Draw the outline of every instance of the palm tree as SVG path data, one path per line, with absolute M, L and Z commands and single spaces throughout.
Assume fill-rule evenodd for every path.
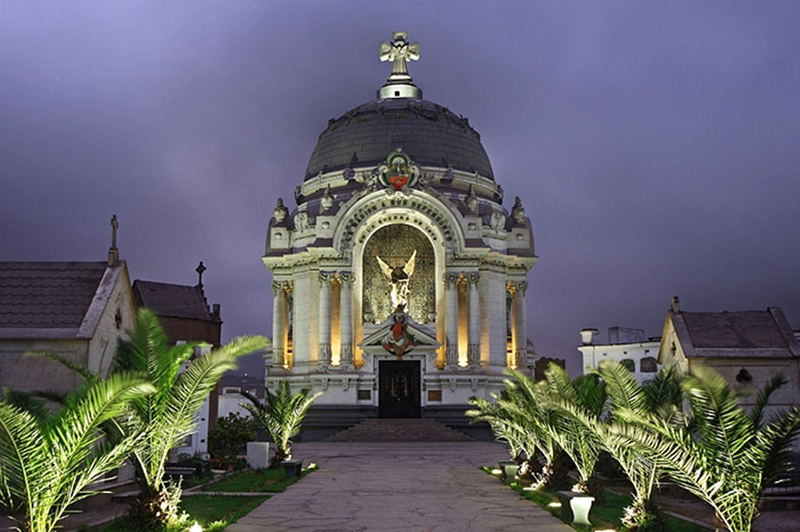
M 572 489 L 582 493 L 591 493 L 597 497 L 601 495 L 594 487 L 592 482 L 595 468 L 602 448 L 601 442 L 595 432 L 566 411 L 564 407 L 569 404 L 575 411 L 581 411 L 588 419 L 599 420 L 603 412 L 607 398 L 605 384 L 597 374 L 580 375 L 572 381 L 564 369 L 551 362 L 545 373 L 549 407 L 555 411 L 554 421 L 549 425 L 550 433 L 555 441 L 572 460 L 579 475 L 579 481 Z
M 281 462 L 291 459 L 291 439 L 299 433 L 302 422 L 313 402 L 322 392 L 317 393 L 309 397 L 310 389 L 301 389 L 295 394 L 291 393 L 289 382 L 285 380 L 280 382 L 277 392 L 273 394 L 269 389 L 265 388 L 266 397 L 263 404 L 256 398 L 245 391 L 241 394 L 252 403 L 243 405 L 268 434 L 275 445 L 275 453 L 270 460 L 270 467 L 277 467 Z
M 657 415 L 638 412 L 622 407 L 616 414 L 630 423 L 617 423 L 611 428 L 617 445 L 639 445 L 657 458 L 659 465 L 679 485 L 711 505 L 726 528 L 733 532 L 748 532 L 756 515 L 758 503 L 765 487 L 778 478 L 785 465 L 792 440 L 800 428 L 800 409 L 796 406 L 790 410 L 773 415 L 769 422 L 764 423 L 763 414 L 771 394 L 786 381 L 781 375 L 771 379 L 760 391 L 755 406 L 749 415 L 738 403 L 736 392 L 726 380 L 712 369 L 693 363 L 688 374 L 680 383 L 689 404 L 689 412 L 682 424 L 662 419 Z
M 537 454 L 541 454 L 545 462 L 542 466 L 534 487 L 544 486 L 549 487 L 554 478 L 556 460 L 559 449 L 549 429 L 552 423 L 552 412 L 545 407 L 546 388 L 544 382 L 537 382 L 519 371 L 511 370 L 507 373 L 513 378 L 504 380 L 505 390 L 499 394 L 492 394 L 495 401 L 491 402 L 483 398 L 475 397 L 469 400 L 478 409 L 466 411 L 466 415 L 477 421 L 486 421 L 490 426 L 497 439 L 506 441 L 511 455 L 515 459 L 523 454 L 528 458 L 528 469 L 538 469 L 530 463 L 537 459 Z
M 267 340 L 262 337 L 243 337 L 235 339 L 218 349 L 192 360 L 185 371 L 181 372 L 181 368 L 193 355 L 196 344 L 180 344 L 169 348 L 166 336 L 155 315 L 146 309 L 141 309 L 129 342 L 121 342 L 114 361 L 113 371 L 137 371 L 143 373 L 155 387 L 156 393 L 132 401 L 129 417 L 119 419 L 117 429 L 122 434 L 134 434 L 145 432 L 147 437 L 132 450 L 131 459 L 135 467 L 141 492 L 132 510 L 133 517 L 141 521 L 140 526 L 145 527 L 172 522 L 177 515 L 177 503 L 180 497 L 180 486 L 170 486 L 164 481 L 165 467 L 169 452 L 196 430 L 195 416 L 205 400 L 225 372 L 236 368 L 236 360 L 241 356 L 266 347 Z
M 561 403 L 561 408 L 576 421 L 582 424 L 596 435 L 603 447 L 619 464 L 634 488 L 633 503 L 624 510 L 623 525 L 631 529 L 644 530 L 657 518 L 651 500 L 654 485 L 663 473 L 658 469 L 655 457 L 639 446 L 621 443 L 611 430 L 611 426 L 617 422 L 617 412 L 624 410 L 642 415 L 653 414 L 664 420 L 683 419 L 680 412 L 682 397 L 678 378 L 674 371 L 665 368 L 643 386 L 639 385 L 628 369 L 619 363 L 608 361 L 600 365 L 599 374 L 604 381 L 610 400 L 610 413 L 604 420 L 569 402 Z
M 109 420 L 124 414 L 129 401 L 142 399 L 156 390 L 140 377 L 121 373 L 105 380 L 86 384 L 65 397 L 61 408 L 54 413 L 40 409 L 25 409 L 7 400 L 0 402 L 0 504 L 16 513 L 9 516 L 16 521 L 20 529 L 27 532 L 48 532 L 53 530 L 71 504 L 94 493 L 86 487 L 102 479 L 109 473 L 120 466 L 131 451 L 146 436 L 145 432 L 132 433 L 115 441 L 103 441 L 103 424 Z

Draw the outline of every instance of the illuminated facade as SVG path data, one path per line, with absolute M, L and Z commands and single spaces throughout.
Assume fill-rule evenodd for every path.
M 268 229 L 264 262 L 273 275 L 273 304 L 272 351 L 266 354 L 266 384 L 271 387 L 286 378 L 295 386 L 326 392 L 317 400 L 318 408 L 386 417 L 446 416 L 447 412 L 460 414 L 470 397 L 501 389 L 503 370 L 512 366 L 529 372 L 536 359 L 526 333 L 526 275 L 536 261 L 532 228 L 518 197 L 509 212 L 502 206 L 503 195 L 477 133 L 464 118 L 422 98 L 422 91 L 413 84 L 405 63 L 419 57 L 418 45 L 406 42 L 406 33 L 395 31 L 393 42 L 381 44 L 381 59 L 393 62 L 392 74 L 378 92 L 378 98 L 353 109 L 327 124 L 311 157 L 305 177 L 295 193 L 297 206 L 291 213 L 279 198 Z

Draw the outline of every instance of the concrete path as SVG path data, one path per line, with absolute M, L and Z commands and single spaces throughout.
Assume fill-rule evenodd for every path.
M 321 468 L 272 498 L 225 530 L 229 532 L 296 531 L 344 532 L 349 531 L 515 531 L 570 532 L 571 528 L 479 469 L 483 465 L 492 465 L 507 458 L 505 447 L 494 443 L 318 443 L 296 444 L 293 449 L 294 458 L 317 463 Z

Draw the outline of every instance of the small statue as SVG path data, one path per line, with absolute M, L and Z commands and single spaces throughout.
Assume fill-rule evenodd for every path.
M 334 203 L 334 199 L 330 192 L 331 188 L 329 183 L 326 189 L 324 194 L 321 198 L 320 202 L 321 208 L 321 212 L 326 212 L 332 208 Z
M 295 215 L 294 220 L 295 230 L 298 232 L 304 232 L 309 229 L 309 225 L 308 214 L 305 212 L 299 212 Z
M 288 215 L 288 209 L 284 205 L 282 198 L 278 198 L 277 201 L 276 206 L 274 210 L 274 216 L 276 223 L 280 224 L 285 220 Z
M 503 231 L 505 227 L 506 217 L 505 215 L 499 212 L 495 212 L 491 214 L 490 222 L 490 226 L 494 231 L 499 232 Z
M 408 308 L 409 281 L 414 272 L 415 264 L 416 250 L 415 249 L 410 258 L 406 264 L 402 266 L 391 267 L 387 264 L 377 255 L 376 258 L 385 277 L 389 280 L 391 287 L 391 296 L 392 304 L 396 312 L 403 312 Z
M 515 198 L 515 203 L 512 209 L 512 216 L 515 222 L 519 224 L 524 224 L 525 218 L 525 211 L 522 205 L 521 200 L 517 195 Z
M 478 200 L 472 185 L 469 186 L 467 197 L 466 195 L 465 200 L 465 205 L 468 211 L 473 214 L 477 213 L 478 204 Z

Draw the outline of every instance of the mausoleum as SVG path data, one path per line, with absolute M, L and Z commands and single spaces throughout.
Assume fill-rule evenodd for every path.
M 407 62 L 419 59 L 419 44 L 408 42 L 406 32 L 394 32 L 392 42 L 380 45 L 380 60 L 392 62 L 392 73 L 373 99 L 330 121 L 320 136 L 295 195 L 296 206 L 291 211 L 279 198 L 268 228 L 263 261 L 273 275 L 272 350 L 266 354 L 266 384 L 271 388 L 287 378 L 294 388 L 308 387 L 323 392 L 314 409 L 336 419 L 366 417 L 432 417 L 444 420 L 462 416 L 470 397 L 502 389 L 503 370 L 516 368 L 529 372 L 536 358 L 526 330 L 526 275 L 536 261 L 533 232 L 520 198 L 515 198 L 509 212 L 479 135 L 466 118 L 425 99 L 408 72 Z

